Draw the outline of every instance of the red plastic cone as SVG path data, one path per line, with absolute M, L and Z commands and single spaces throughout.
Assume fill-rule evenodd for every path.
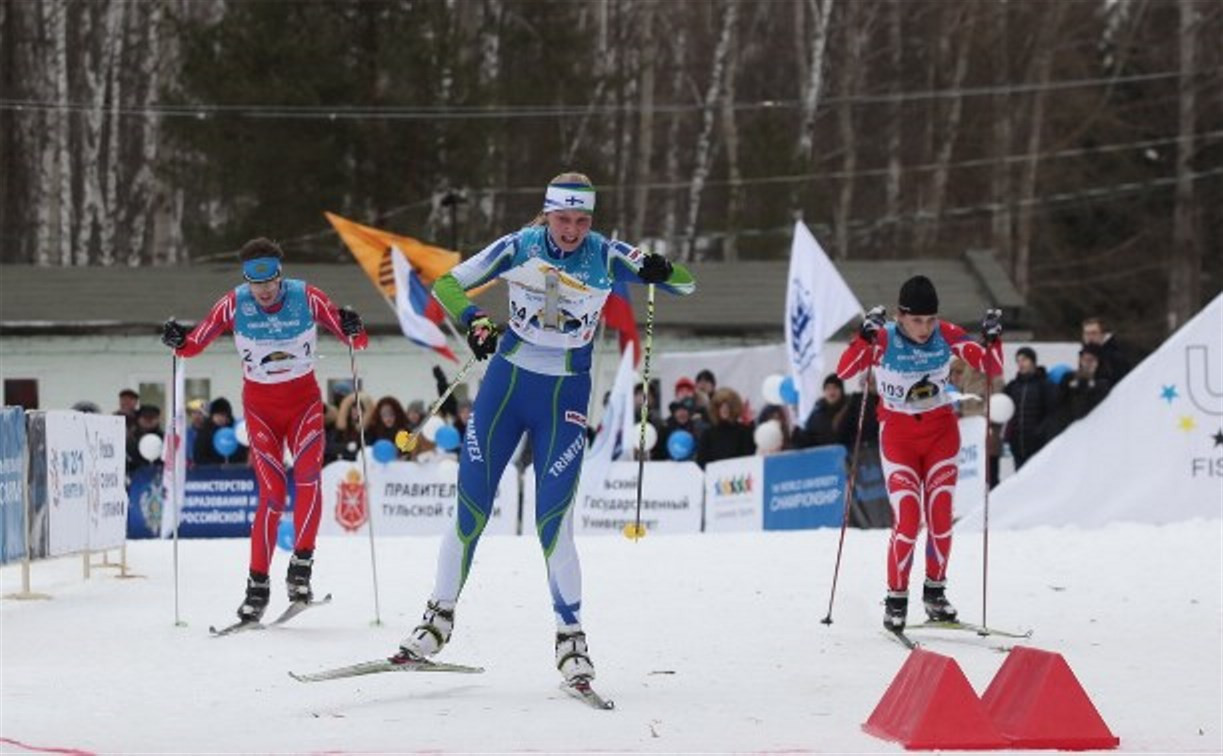
M 908 749 L 986 750 L 1007 748 L 1009 744 L 992 723 L 968 681 L 954 659 L 918 648 L 913 650 L 863 727 L 863 731 L 880 738 L 898 742 Z
M 1004 736 L 1017 748 L 1076 750 L 1117 748 L 1121 740 L 1112 734 L 1071 669 L 1060 654 L 1027 647 L 1017 646 L 1012 650 L 982 698 L 985 709 Z

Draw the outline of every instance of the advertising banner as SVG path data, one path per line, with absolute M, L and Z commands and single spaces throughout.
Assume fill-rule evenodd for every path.
M 703 478 L 702 470 L 693 462 L 668 462 L 645 463 L 641 516 L 641 523 L 649 534 L 697 533 L 701 529 Z M 602 481 L 581 484 L 583 493 L 574 505 L 573 518 L 575 535 L 621 535 L 625 526 L 636 521 L 638 462 L 617 461 L 610 464 Z M 536 499 L 533 466 L 523 473 L 523 533 L 534 533 Z
M 25 414 L 21 407 L 2 407 L 0 411 L 0 564 L 22 559 L 25 554 L 24 506 L 26 441 Z
M 954 496 L 954 509 L 957 516 L 983 508 L 986 486 L 987 457 L 985 448 L 986 434 L 986 424 L 983 416 L 971 416 L 959 419 L 959 427 L 961 442 L 958 458 L 958 476 Z
M 49 411 L 44 414 L 43 424 L 45 435 L 45 501 L 47 544 L 45 556 L 59 556 L 83 551 L 110 548 L 121 544 L 125 537 L 127 496 L 124 484 L 125 442 L 125 426 L 123 417 L 64 411 Z
M 248 538 L 258 504 L 258 489 L 253 469 L 244 465 L 217 465 L 188 468 L 186 478 L 184 498 L 180 519 L 180 538 Z M 173 535 L 173 511 L 164 499 L 161 468 L 158 464 L 140 468 L 132 476 L 129 498 L 128 534 L 130 538 L 152 538 L 161 533 Z M 291 474 L 288 481 L 288 503 L 286 511 L 291 513 L 294 487 Z
M 439 535 L 450 524 L 457 501 L 457 464 L 449 459 L 434 463 L 398 462 L 369 464 L 369 495 L 373 504 L 374 532 L 377 537 L 392 535 Z M 358 535 L 365 537 L 369 513 L 360 462 L 338 461 L 325 466 L 322 473 L 323 514 L 319 532 L 323 535 Z M 517 471 L 509 465 L 502 478 L 484 534 L 517 534 L 519 489 Z
M 728 459 L 709 463 L 705 469 L 705 505 L 704 530 L 711 532 L 746 531 L 760 531 L 764 523 L 762 486 L 764 477 L 764 457 L 753 456 Z
M 843 518 L 846 477 L 845 447 L 835 445 L 769 455 L 763 459 L 763 527 L 767 530 L 783 530 L 828 527 L 840 527 Z

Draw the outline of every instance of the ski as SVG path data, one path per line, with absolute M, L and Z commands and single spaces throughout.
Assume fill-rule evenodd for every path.
M 212 637 L 222 637 L 250 630 L 263 630 L 267 627 L 257 620 L 241 620 L 237 622 L 219 629 L 214 626 L 209 626 L 209 631 Z
M 292 601 L 283 613 L 270 623 L 270 625 L 277 626 L 282 625 L 308 609 L 328 604 L 332 599 L 331 594 L 328 594 L 320 600 L 307 602 L 301 601 Z
M 896 641 L 911 651 L 919 647 L 918 642 L 907 636 L 903 630 L 898 630 L 882 629 L 881 632 L 886 636 Z
M 442 672 L 466 674 L 476 674 L 485 672 L 484 668 L 464 665 L 433 661 L 409 656 L 401 652 L 393 657 L 362 662 L 356 664 L 338 667 L 313 673 L 297 673 L 290 671 L 289 676 L 300 682 L 316 682 L 389 672 Z
M 919 624 L 910 625 L 908 629 L 954 630 L 972 632 L 982 636 L 994 636 L 1006 638 L 1024 639 L 1032 637 L 1034 630 L 1028 630 L 1024 632 L 1007 631 L 959 621 L 927 621 Z
M 614 701 L 604 698 L 594 691 L 589 680 L 585 678 L 577 678 L 572 681 L 563 681 L 560 685 L 561 689 L 574 698 L 585 703 L 595 709 L 602 710 L 613 710 L 615 706 Z

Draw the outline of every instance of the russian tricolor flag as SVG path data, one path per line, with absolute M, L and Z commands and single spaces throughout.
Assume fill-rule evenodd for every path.
M 640 339 L 631 303 L 631 299 L 627 283 L 623 281 L 614 281 L 611 291 L 602 312 L 602 317 L 607 326 L 618 332 L 620 352 L 624 352 L 628 344 L 633 344 L 633 360 L 635 365 L 641 356 L 641 348 Z
M 440 305 L 430 294 L 429 290 L 398 247 L 392 246 L 390 251 L 394 269 L 396 310 L 399 322 L 406 337 L 415 343 L 428 348 L 453 361 L 459 361 L 448 347 L 446 337 L 438 326 L 446 316 Z

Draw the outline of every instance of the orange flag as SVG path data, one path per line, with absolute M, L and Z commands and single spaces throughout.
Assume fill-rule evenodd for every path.
M 461 260 L 459 253 L 426 244 L 418 240 L 359 224 L 326 211 L 325 216 L 337 231 L 357 261 L 377 288 L 390 300 L 394 300 L 396 292 L 394 270 L 391 252 L 393 247 L 400 249 L 427 287 Z

